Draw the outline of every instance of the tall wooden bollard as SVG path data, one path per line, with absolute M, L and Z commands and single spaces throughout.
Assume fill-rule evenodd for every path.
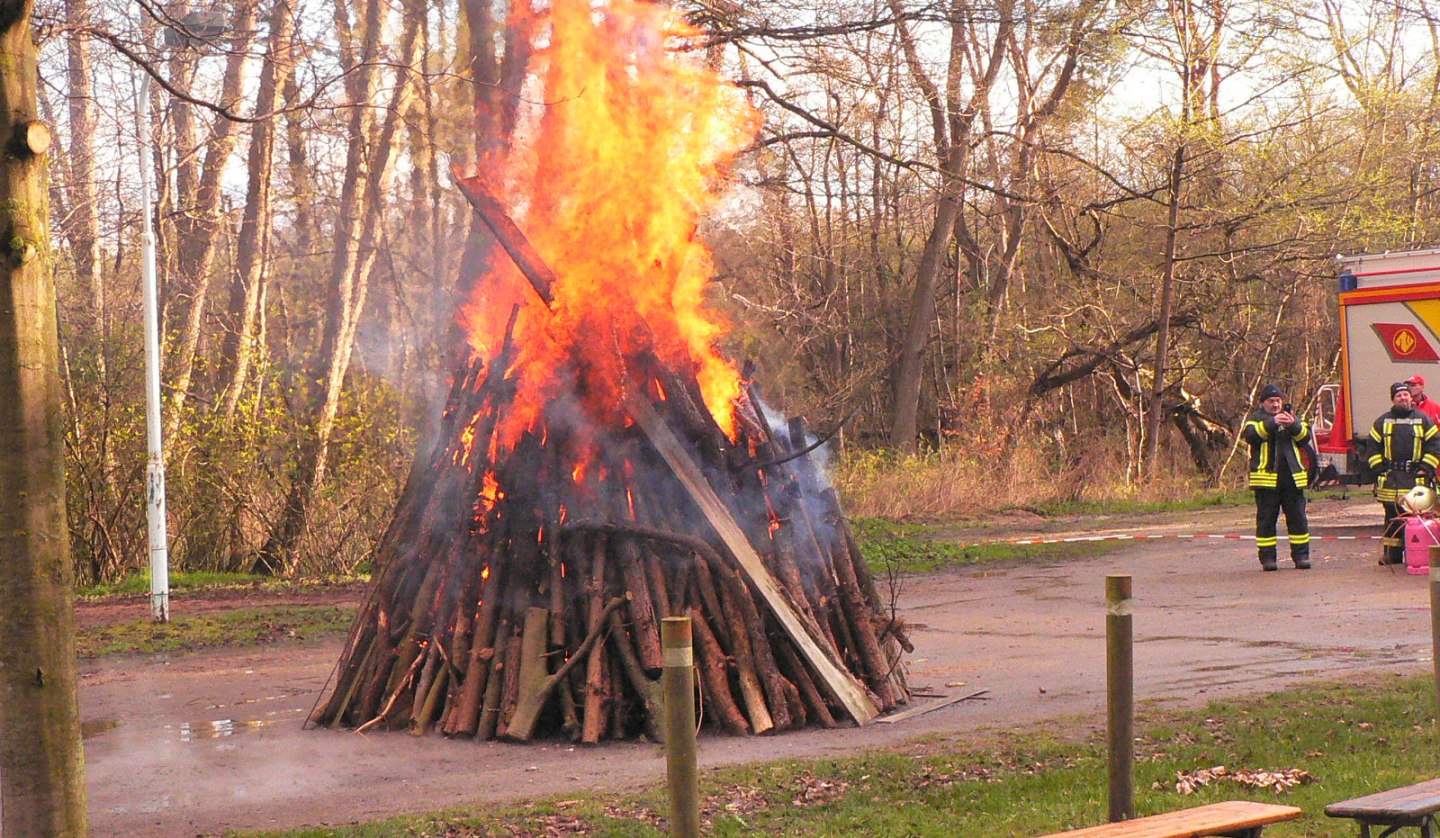
M 1135 817 L 1134 790 L 1134 750 L 1133 639 L 1131 608 L 1132 580 L 1130 575 L 1116 574 L 1106 576 L 1107 693 L 1108 733 L 1109 818 L 1112 823 Z
M 669 617 L 662 620 L 662 685 L 664 712 L 664 731 L 667 759 L 667 787 L 670 799 L 671 835 L 680 838 L 697 838 L 700 834 L 695 703 L 695 688 L 691 621 L 689 617 Z
M 1436 691 L 1437 709 L 1437 721 L 1440 721 L 1440 546 L 1430 546 L 1429 551 L 1429 585 L 1432 643 L 1432 667 Z

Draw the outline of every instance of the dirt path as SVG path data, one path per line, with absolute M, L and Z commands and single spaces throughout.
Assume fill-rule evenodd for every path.
M 1127 572 L 1134 577 L 1137 698 L 1190 705 L 1215 697 L 1265 691 L 1328 674 L 1425 672 L 1430 662 L 1428 595 L 1425 580 L 1375 566 L 1376 541 L 1316 539 L 1314 570 L 1260 573 L 1251 541 L 1169 538 L 1134 542 L 1109 555 L 1061 562 L 1024 562 L 904 579 L 898 599 L 913 631 L 912 686 L 947 696 L 985 688 L 986 695 L 895 724 L 747 739 L 703 738 L 700 755 L 705 766 L 792 756 L 835 754 L 898 743 L 923 734 L 965 735 L 978 729 L 1068 716 L 1081 726 L 1102 716 L 1104 696 L 1104 575 Z M 207 835 L 230 829 L 332 824 L 521 797 L 627 787 L 663 778 L 663 753 L 653 744 L 617 744 L 585 749 L 564 744 L 515 745 L 300 729 L 338 654 L 338 642 L 305 649 L 235 651 L 104 661 L 83 667 L 81 686 L 93 835 L 137 836 Z M 1358 497 L 1311 504 L 1318 536 L 1377 536 L 1378 504 Z M 957 536 L 970 541 L 1033 535 L 1137 532 L 1120 519 L 1012 522 L 992 530 L 968 529 Z M 1144 533 L 1247 532 L 1246 509 L 1148 517 Z

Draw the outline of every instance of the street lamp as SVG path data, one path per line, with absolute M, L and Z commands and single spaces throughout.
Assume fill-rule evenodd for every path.
M 137 113 L 141 134 L 141 245 L 146 386 L 147 460 L 147 537 L 151 578 L 150 593 L 152 617 L 157 622 L 169 622 L 168 540 L 165 489 L 165 463 L 162 434 L 160 373 L 161 369 L 155 236 L 152 222 L 154 185 L 153 159 L 149 145 L 143 138 L 150 128 L 149 98 L 151 78 L 148 72 L 143 72 Z M 180 18 L 178 27 L 165 27 L 164 38 L 167 45 L 191 45 L 217 37 L 227 30 L 217 13 L 197 11 Z

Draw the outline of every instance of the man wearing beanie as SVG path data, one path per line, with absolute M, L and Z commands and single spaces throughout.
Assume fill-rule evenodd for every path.
M 1399 499 L 1415 485 L 1434 486 L 1436 469 L 1440 464 L 1440 427 L 1425 414 L 1415 409 L 1412 394 L 1406 382 L 1396 382 L 1389 387 L 1393 407 L 1375 420 L 1366 443 L 1365 451 L 1367 466 L 1376 477 L 1375 493 L 1385 512 L 1382 564 L 1400 564 L 1404 563 L 1403 520 L 1400 516 Z
M 1260 406 L 1246 421 L 1241 434 L 1249 445 L 1249 485 L 1256 497 L 1256 539 L 1260 563 L 1264 571 L 1277 571 L 1277 520 L 1280 509 L 1284 509 L 1291 557 L 1297 569 L 1310 569 L 1309 534 L 1304 490 L 1308 484 L 1308 474 L 1300 447 L 1308 443 L 1311 431 L 1307 423 L 1292 413 L 1280 387 L 1268 383 L 1260 392 Z

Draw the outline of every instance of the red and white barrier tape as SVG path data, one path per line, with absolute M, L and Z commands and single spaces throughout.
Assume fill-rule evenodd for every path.
M 1256 540 L 1256 535 L 1232 534 L 1161 533 L 1163 534 L 1111 534 L 1054 538 L 1042 538 L 1013 540 L 1006 543 L 1022 545 L 1106 541 L 1113 540 L 1138 540 L 1171 538 L 1188 539 L 1205 539 Z M 1377 535 L 1311 535 L 1311 540 L 1380 540 L 1383 536 Z M 1281 541 L 1288 541 L 1288 535 L 1281 533 L 1276 536 Z

